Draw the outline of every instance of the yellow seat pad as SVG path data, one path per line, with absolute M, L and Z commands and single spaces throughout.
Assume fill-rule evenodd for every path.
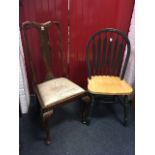
M 88 91 L 94 94 L 98 94 L 113 95 L 128 95 L 132 93 L 133 91 L 132 87 L 124 80 L 121 80 L 120 77 L 114 76 L 92 76 L 91 79 L 88 79 Z

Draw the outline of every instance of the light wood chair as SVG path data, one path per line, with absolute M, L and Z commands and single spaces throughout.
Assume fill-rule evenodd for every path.
M 88 81 L 87 89 L 91 96 L 92 104 L 93 106 L 96 96 L 101 95 L 105 97 L 112 97 L 113 101 L 116 101 L 117 98 L 123 106 L 124 108 L 124 125 L 128 124 L 127 123 L 127 115 L 128 97 L 133 91 L 132 87 L 124 80 L 124 77 L 129 58 L 130 54 L 130 43 L 128 38 L 124 33 L 119 30 L 110 28 L 108 28 L 96 32 L 91 36 L 87 43 L 86 50 L 86 59 L 88 71 Z M 89 122 L 88 118 L 86 119 L 87 123 Z M 126 53 L 124 53 L 125 49 L 126 47 Z M 124 64 L 123 66 L 121 65 Z
M 54 25 L 57 31 L 59 50 L 59 56 L 61 64 L 63 69 L 62 68 L 63 75 L 67 74 L 65 73 L 63 55 L 62 40 L 61 36 L 60 25 L 58 21 L 49 21 L 45 23 L 40 23 L 27 21 L 25 22 L 24 22 L 22 26 L 24 41 L 30 68 L 31 68 L 32 80 L 33 90 L 37 97 L 40 106 L 43 123 L 46 133 L 46 144 L 50 144 L 51 140 L 50 135 L 50 130 L 48 124 L 49 119 L 52 115 L 56 107 L 65 103 L 71 102 L 73 100 L 79 99 L 86 96 L 86 91 L 82 88 L 67 78 L 66 77 L 62 77 L 54 78 L 51 65 L 51 48 L 49 38 L 49 29 Z M 32 57 L 32 52 L 29 45 L 31 43 L 28 41 L 27 30 L 32 29 L 38 30 L 37 31 L 39 38 L 40 54 L 42 57 L 45 65 L 46 71 L 46 75 L 44 79 L 41 83 L 38 83 L 36 79 L 35 68 L 33 64 Z

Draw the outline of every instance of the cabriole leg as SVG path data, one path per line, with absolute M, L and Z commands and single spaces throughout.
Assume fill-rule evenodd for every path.
M 49 110 L 51 111 L 43 112 L 42 117 L 43 115 L 42 119 L 43 117 L 43 126 L 45 130 L 46 136 L 45 141 L 47 145 L 48 143 L 48 146 L 51 142 L 50 132 L 49 125 L 49 120 L 51 117 L 53 113 L 53 110 Z

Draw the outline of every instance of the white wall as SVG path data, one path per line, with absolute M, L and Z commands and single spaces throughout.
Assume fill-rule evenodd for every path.
M 21 105 L 21 109 L 22 113 L 27 113 L 28 111 L 29 106 L 30 102 L 30 97 L 28 87 L 27 77 L 26 73 L 25 64 L 23 50 L 21 39 L 21 37 L 20 35 L 19 42 L 20 40 L 19 45 L 19 60 L 20 64 L 19 71 L 19 96 Z
M 131 21 L 129 30 L 128 37 L 130 41 L 131 45 L 131 51 L 130 55 L 129 60 L 125 74 L 125 77 L 124 78 L 133 88 L 135 91 L 135 11 L 133 10 L 132 18 Z M 130 97 L 131 99 L 134 94 L 133 92 L 133 94 L 129 96 L 129 99 Z
M 131 52 L 127 68 L 125 76 L 125 78 L 128 82 L 128 83 L 134 87 L 135 77 L 135 11 L 133 11 L 132 20 L 131 18 L 131 23 L 128 36 L 129 39 L 131 44 Z

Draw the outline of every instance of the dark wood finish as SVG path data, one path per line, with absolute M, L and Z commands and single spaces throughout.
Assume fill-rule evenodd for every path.
M 31 57 L 31 50 L 29 49 L 29 45 L 27 35 L 27 30 L 32 28 L 37 30 L 38 36 L 39 37 L 40 53 L 43 59 L 45 65 L 46 73 L 44 80 L 44 81 L 55 78 L 54 77 L 54 75 L 52 71 L 51 70 L 51 53 L 51 47 L 49 41 L 49 36 L 48 32 L 51 27 L 51 26 L 55 26 L 55 27 L 57 31 L 58 38 L 59 54 L 59 58 L 61 61 L 62 72 L 62 76 L 65 76 L 66 74 L 63 57 L 62 38 L 60 27 L 60 23 L 57 21 L 49 21 L 45 23 L 40 23 L 27 21 L 22 24 L 22 27 L 25 45 L 28 57 L 33 79 L 32 80 L 33 89 L 37 97 L 37 99 L 39 102 L 40 107 L 41 111 L 41 115 L 43 123 L 44 128 L 46 133 L 46 139 L 45 137 L 46 144 L 50 144 L 51 142 L 50 131 L 48 123 L 51 116 L 52 116 L 54 108 L 56 108 L 56 107 L 72 101 L 78 99 L 88 94 L 85 92 L 72 96 L 63 100 L 61 100 L 55 103 L 53 107 L 52 103 L 45 107 L 43 103 L 42 99 L 36 86 L 37 84 L 36 76 L 35 71 Z
M 89 94 L 81 98 L 81 122 L 84 124 L 89 125 L 89 120 L 87 116 L 90 116 L 89 111 L 90 113 L 90 105 L 91 99 L 89 95 Z
M 89 125 L 90 123 L 91 117 L 92 111 L 93 113 L 93 109 L 95 102 L 95 97 L 92 93 L 91 95 L 91 103 L 88 108 L 89 108 L 89 113 L 87 114 L 89 114 L 87 119 L 88 123 Z
M 103 48 L 102 61 L 102 72 L 101 73 L 103 74 L 105 63 L 105 61 L 104 61 L 106 58 L 106 47 L 107 41 L 107 37 L 106 32 L 104 37 L 103 44 Z
M 52 66 L 51 59 L 51 47 L 49 41 L 48 30 L 52 27 L 50 26 L 55 26 L 57 31 L 58 37 L 59 54 L 59 58 L 61 61 L 61 67 L 63 68 L 62 73 L 63 71 L 62 75 L 64 76 L 66 75 L 65 68 L 63 62 L 63 55 L 62 40 L 61 36 L 60 23 L 57 21 L 49 21 L 45 23 L 40 23 L 27 21 L 22 24 L 24 39 L 26 49 L 30 66 L 32 74 L 33 79 L 32 82 L 33 87 L 37 82 L 36 78 L 35 69 L 32 62 L 30 49 L 29 48 L 29 44 L 27 36 L 27 30 L 31 28 L 33 28 L 37 30 L 39 37 L 40 53 L 43 59 L 45 65 L 46 71 L 46 75 L 44 79 L 47 80 L 54 78 L 54 76 L 51 70 Z
M 108 54 L 107 61 L 107 68 L 106 66 L 107 69 L 106 74 L 109 75 L 110 75 L 110 63 L 111 55 L 112 41 L 112 37 L 110 33 L 110 38 L 108 44 L 108 49 L 107 53 L 108 51 L 107 56 Z
M 86 60 L 88 71 L 88 78 L 91 79 L 91 76 L 96 75 L 108 75 L 119 76 L 122 80 L 124 77 L 127 65 L 129 60 L 131 46 L 130 48 L 130 42 L 128 38 L 125 34 L 126 33 L 119 31 L 121 30 L 111 28 L 107 28 L 102 30 L 101 30 L 94 33 L 90 38 L 87 43 L 86 48 Z M 123 101 L 119 98 L 120 101 L 123 106 L 124 110 L 124 119 L 123 123 L 126 127 L 127 123 L 127 115 L 128 97 L 129 96 L 125 95 Z M 92 112 L 94 101 L 95 103 L 95 98 L 94 94 L 89 94 L 92 96 L 91 99 L 91 104 L 89 104 L 89 106 L 90 112 L 87 112 L 87 116 L 86 121 L 90 120 L 91 110 Z M 127 47 L 127 51 L 125 59 L 123 68 L 121 73 L 121 69 L 124 55 L 125 47 Z M 114 96 L 114 102 L 118 96 Z M 91 54 L 92 56 L 94 58 L 91 58 Z M 100 95 L 105 95 L 103 94 L 102 94 Z
M 43 112 L 42 114 L 43 118 L 42 116 L 43 124 L 46 134 L 46 136 L 45 140 L 46 144 L 50 144 L 51 143 L 51 139 L 49 125 L 49 120 L 53 113 L 53 110 L 48 110 L 47 112 Z
M 128 106 L 127 108 L 128 104 L 128 96 L 126 94 L 124 97 L 124 126 L 127 126 L 127 120 L 128 122 L 127 114 L 127 110 Z
M 122 105 L 124 112 L 124 116 L 123 125 L 126 126 L 127 126 L 128 118 L 127 117 L 129 102 L 129 100 L 127 95 L 123 96 L 116 96 L 116 97 L 121 105 Z
M 131 50 L 130 43 L 128 38 L 124 33 L 119 30 L 110 28 L 108 28 L 96 32 L 91 36 L 87 43 L 86 48 L 86 59 L 88 71 L 88 78 L 92 78 L 90 77 L 95 74 L 102 75 L 115 75 L 117 74 L 122 80 L 124 77 L 124 76 L 129 58 L 130 54 L 130 48 Z M 120 73 L 120 70 L 122 63 L 125 47 L 126 44 L 127 48 L 127 53 L 125 59 L 124 67 L 122 69 L 122 73 Z M 98 72 L 96 72 L 97 66 L 97 64 L 102 64 L 102 67 L 104 67 L 104 71 L 103 73 L 103 68 L 99 69 L 98 68 Z M 102 56 L 100 53 L 100 45 L 102 48 Z M 92 51 L 93 58 L 93 62 L 90 57 Z M 99 38 L 98 44 L 96 41 L 96 38 L 100 37 Z M 97 44 L 99 48 L 97 50 Z M 96 62 L 98 60 L 101 62 Z M 92 45 L 92 49 L 91 51 L 91 47 Z M 99 40 L 101 39 L 102 37 L 102 40 Z M 102 43 L 102 45 L 99 44 Z M 102 59 L 99 58 L 101 57 Z M 94 73 L 93 71 L 94 69 Z
M 100 60 L 101 46 L 101 36 L 99 34 L 98 42 L 97 43 L 98 47 L 97 60 L 97 69 L 99 72 L 100 64 Z

